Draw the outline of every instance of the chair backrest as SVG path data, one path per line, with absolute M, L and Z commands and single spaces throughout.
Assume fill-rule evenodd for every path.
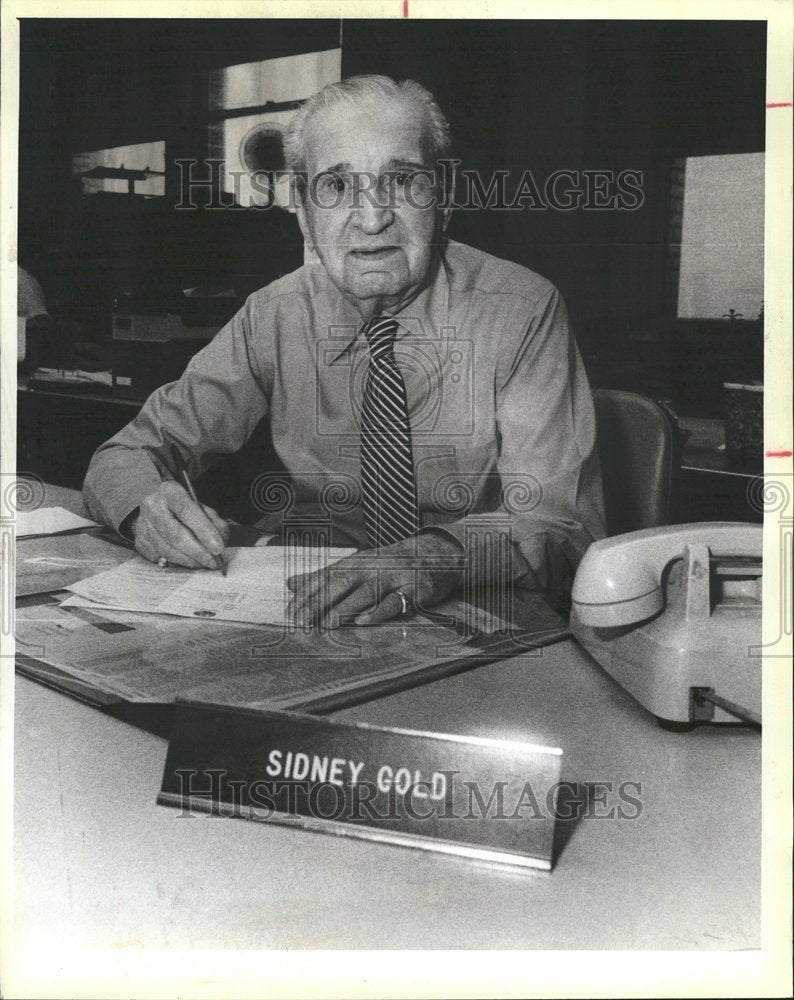
M 596 389 L 593 393 L 596 415 L 597 443 L 602 469 L 607 527 L 610 536 L 636 530 L 668 524 L 672 518 L 681 461 L 681 451 L 677 426 L 669 411 L 649 398 L 624 390 Z

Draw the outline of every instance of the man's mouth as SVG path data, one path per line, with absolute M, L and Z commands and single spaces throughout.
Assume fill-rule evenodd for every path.
M 389 246 L 385 247 L 352 249 L 349 254 L 355 259 L 374 261 L 384 259 L 397 252 L 399 248 L 395 246 Z

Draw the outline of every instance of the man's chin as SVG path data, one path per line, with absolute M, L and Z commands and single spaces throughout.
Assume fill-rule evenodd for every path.
M 382 298 L 387 299 L 394 298 L 399 299 L 406 293 L 407 289 L 404 282 L 400 282 L 392 275 L 375 272 L 361 275 L 350 276 L 346 283 L 349 294 L 363 300 L 375 298 Z

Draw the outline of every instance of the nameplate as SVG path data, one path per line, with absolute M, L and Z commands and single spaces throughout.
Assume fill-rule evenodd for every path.
M 177 701 L 158 803 L 179 807 L 186 813 L 201 812 L 273 822 L 510 865 L 546 869 L 552 868 L 556 793 L 559 782 L 562 750 L 528 743 L 338 723 L 313 716 Z

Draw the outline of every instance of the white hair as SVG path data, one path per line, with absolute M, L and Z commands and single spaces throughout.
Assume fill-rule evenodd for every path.
M 374 98 L 382 100 L 400 99 L 418 108 L 424 116 L 433 159 L 437 161 L 451 155 L 451 136 L 448 122 L 432 94 L 422 85 L 412 80 L 396 81 L 384 75 L 358 75 L 328 85 L 308 99 L 293 117 L 284 134 L 284 152 L 287 169 L 300 177 L 306 172 L 306 131 L 313 117 L 321 111 L 345 103 L 363 103 Z

